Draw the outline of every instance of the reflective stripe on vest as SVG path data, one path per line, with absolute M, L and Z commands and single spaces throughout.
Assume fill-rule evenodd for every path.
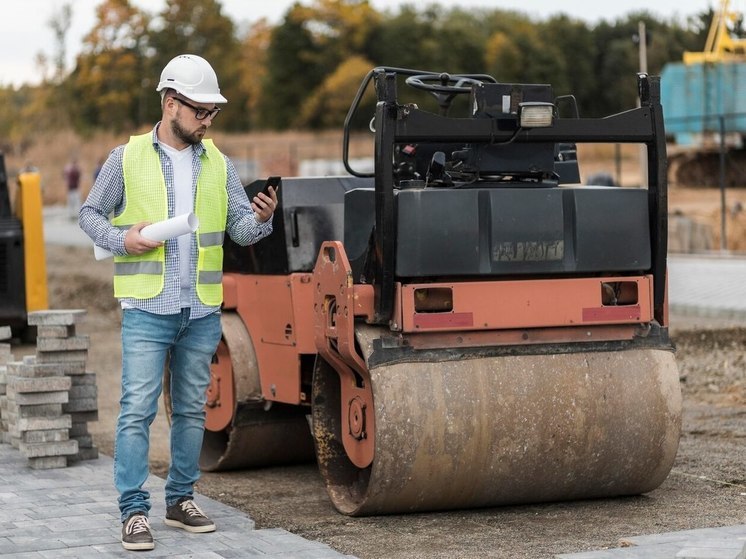
M 140 262 L 115 262 L 115 275 L 119 276 L 123 276 L 139 274 L 151 274 L 158 275 L 163 274 L 163 262 L 148 262 L 142 261 Z
M 224 156 L 214 145 L 211 140 L 204 140 L 205 151 L 201 157 L 201 169 L 197 184 L 197 193 L 194 211 L 200 223 L 197 233 L 198 260 L 197 293 L 201 301 L 207 306 L 219 306 L 222 302 L 222 244 L 227 216 L 227 170 Z M 153 223 L 167 219 L 167 193 L 159 156 L 152 142 L 152 131 L 145 134 L 131 137 L 124 151 L 123 164 L 126 204 L 123 212 L 111 221 L 115 227 L 126 229 L 139 222 L 146 221 Z M 152 298 L 163 291 L 165 270 L 165 245 L 139 256 L 115 257 L 114 282 L 115 297 Z
M 199 282 L 202 284 L 222 284 L 222 272 L 212 272 L 200 271 L 199 274 Z
M 206 247 L 211 246 L 222 245 L 224 237 L 224 232 L 217 232 L 213 233 L 204 233 L 199 235 L 199 241 L 201 246 Z

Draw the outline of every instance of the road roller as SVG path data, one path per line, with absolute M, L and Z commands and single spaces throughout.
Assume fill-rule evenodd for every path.
M 212 366 L 201 467 L 207 471 L 247 468 L 316 460 L 333 506 L 343 514 L 357 516 L 634 495 L 654 490 L 667 478 L 678 448 L 681 419 L 679 376 L 668 331 L 666 276 L 667 242 L 666 147 L 658 76 L 636 75 L 640 106 L 602 118 L 581 118 L 574 96 L 556 96 L 549 84 L 500 83 L 490 75 L 445 73 L 377 66 L 365 76 L 345 118 L 342 160 L 347 173 L 341 176 L 281 178 L 273 234 L 252 246 L 224 245 L 222 337 Z M 647 147 L 647 185 L 637 188 L 581 184 L 576 147 L 586 143 L 635 143 Z M 373 172 L 352 167 L 348 139 L 361 116 L 374 137 Z M 264 179 L 245 186 L 250 197 L 263 187 Z

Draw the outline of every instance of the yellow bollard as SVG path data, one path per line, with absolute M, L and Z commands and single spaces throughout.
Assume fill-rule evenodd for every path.
M 39 173 L 34 171 L 23 172 L 18 175 L 19 191 L 16 201 L 16 216 L 22 223 L 24 242 L 25 280 L 27 312 L 48 309 L 48 295 L 45 250 L 43 230 L 43 209 L 41 191 L 41 178 Z

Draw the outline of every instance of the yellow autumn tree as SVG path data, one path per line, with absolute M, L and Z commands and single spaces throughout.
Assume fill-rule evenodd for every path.
M 83 48 L 77 59 L 72 78 L 72 86 L 76 94 L 79 120 L 88 126 L 118 130 L 134 127 L 145 121 L 143 79 L 148 73 L 146 56 L 149 18 L 146 14 L 130 4 L 129 0 L 106 0 L 96 8 L 96 24 L 84 39 Z
M 272 28 L 266 19 L 262 19 L 251 26 L 241 43 L 241 71 L 239 75 L 239 87 L 245 99 L 244 109 L 248 116 L 249 128 L 255 128 L 256 115 L 262 100 L 263 90 L 262 86 L 268 73 L 267 64 L 267 52 L 271 38 Z
M 303 103 L 295 127 L 316 129 L 329 128 L 341 128 L 351 103 L 363 79 L 373 66 L 371 62 L 360 56 L 352 56 L 341 63 L 335 71 L 329 75 L 307 100 Z M 372 97 L 372 87 L 366 92 Z

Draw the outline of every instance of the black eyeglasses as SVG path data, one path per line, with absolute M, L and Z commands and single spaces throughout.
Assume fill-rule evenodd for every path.
M 187 102 L 182 99 L 177 97 L 172 97 L 178 101 L 185 106 L 195 111 L 195 118 L 200 121 L 205 119 L 209 116 L 212 120 L 217 116 L 221 109 L 217 107 L 210 109 L 200 108 L 193 105 Z

